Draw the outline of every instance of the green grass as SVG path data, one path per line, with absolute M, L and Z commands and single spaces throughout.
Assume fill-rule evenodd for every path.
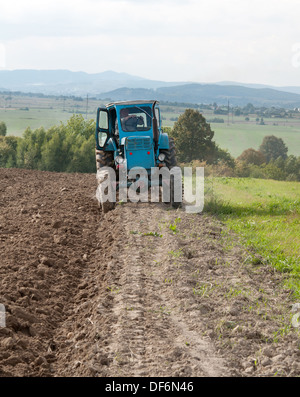
M 286 182 L 245 178 L 206 178 L 205 211 L 215 214 L 233 230 L 241 236 L 242 241 L 249 250 L 249 257 L 253 264 L 261 265 L 267 262 L 280 271 L 288 274 L 287 285 L 294 291 L 296 296 L 300 298 L 300 184 L 296 182 Z
M 58 125 L 62 122 L 69 120 L 72 115 L 71 113 L 65 112 L 59 109 L 31 109 L 28 111 L 24 111 L 17 109 L 5 109 L 7 110 L 0 109 L 0 120 L 5 122 L 7 126 L 8 135 L 21 136 L 28 126 L 33 130 L 38 128 L 43 127 L 47 129 L 53 126 Z

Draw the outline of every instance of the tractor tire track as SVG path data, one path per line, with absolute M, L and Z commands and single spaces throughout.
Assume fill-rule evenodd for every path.
M 170 223 L 174 215 L 167 215 L 164 206 L 145 204 L 138 205 L 128 204 L 122 211 L 122 216 L 126 223 L 119 217 L 118 224 L 124 235 L 124 239 L 127 243 L 120 256 L 124 258 L 121 268 L 123 272 L 118 281 L 118 289 L 114 301 L 113 312 L 118 319 L 111 332 L 115 335 L 114 341 L 111 345 L 111 356 L 115 358 L 111 369 L 115 375 L 124 376 L 171 376 L 175 374 L 179 376 L 224 376 L 226 372 L 224 365 L 220 364 L 222 360 L 214 352 L 211 345 L 206 341 L 195 331 L 188 329 L 184 320 L 176 320 L 177 314 L 172 313 L 174 309 L 170 304 L 170 299 L 164 292 L 165 287 L 164 270 L 154 272 L 155 265 L 166 260 L 168 250 L 177 245 L 176 241 L 168 242 L 168 235 L 161 235 L 157 227 L 157 221 L 161 219 L 162 210 L 167 217 L 163 222 Z M 193 353 L 191 356 L 187 341 L 193 345 Z

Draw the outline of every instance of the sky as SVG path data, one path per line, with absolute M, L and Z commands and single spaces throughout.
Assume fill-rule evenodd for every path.
M 0 0 L 0 70 L 31 69 L 65 69 L 90 73 L 96 73 L 112 70 L 154 80 L 170 81 L 199 82 L 204 83 L 226 81 L 266 84 L 281 86 L 293 85 L 300 86 L 300 0 L 120 0 Z

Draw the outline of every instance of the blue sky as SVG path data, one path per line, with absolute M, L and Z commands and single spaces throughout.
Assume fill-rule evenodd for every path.
M 300 85 L 300 2 L 296 0 L 250 0 L 180 0 L 51 0 L 0 0 L 0 69 L 65 69 L 95 73 L 110 70 L 127 73 L 155 80 L 178 81 L 214 82 L 226 80 L 277 85 Z

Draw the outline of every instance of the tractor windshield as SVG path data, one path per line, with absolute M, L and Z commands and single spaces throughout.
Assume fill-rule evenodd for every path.
M 137 106 L 135 107 L 130 107 L 121 109 L 120 113 L 121 123 L 121 127 L 124 132 L 149 131 L 151 127 L 152 111 L 149 106 Z

